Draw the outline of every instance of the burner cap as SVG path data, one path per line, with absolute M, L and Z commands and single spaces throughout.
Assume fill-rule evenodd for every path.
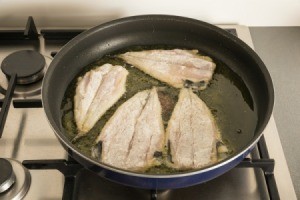
M 0 159 L 0 193 L 7 191 L 13 184 L 15 181 L 15 177 L 11 163 L 5 159 L 1 158 Z
M 3 163 L 10 163 L 10 168 L 13 172 L 15 175 L 15 180 L 16 180 L 13 186 L 5 192 L 0 193 L 0 199 L 3 200 L 12 200 L 12 199 L 16 200 L 20 200 L 24 198 L 28 191 L 30 187 L 31 180 L 31 176 L 29 170 L 26 168 L 19 162 L 15 160 L 11 159 L 1 159 L 0 164 L 1 167 Z M 2 170 L 1 172 L 0 174 L 2 174 Z
M 31 50 L 22 50 L 13 53 L 7 56 L 3 61 L 1 65 L 1 68 L 4 74 L 9 78 L 12 74 L 16 73 L 17 75 L 17 84 L 27 84 L 32 83 L 42 78 L 43 76 L 45 64 L 46 64 L 45 59 L 39 52 Z

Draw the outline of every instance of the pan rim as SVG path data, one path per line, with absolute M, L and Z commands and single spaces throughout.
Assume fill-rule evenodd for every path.
M 96 26 L 80 34 L 68 42 L 58 53 L 51 63 L 45 74 L 42 84 L 42 100 L 43 108 L 45 112 L 47 120 L 55 134 L 63 144 L 64 148 L 70 149 L 78 156 L 96 166 L 119 173 L 132 176 L 148 178 L 154 178 L 158 179 L 173 178 L 191 176 L 211 171 L 229 163 L 241 156 L 245 157 L 247 152 L 256 144 L 262 135 L 270 119 L 274 104 L 274 89 L 270 75 L 265 65 L 256 53 L 246 44 L 243 41 L 222 29 L 211 24 L 195 19 L 185 17 L 170 15 L 138 15 L 118 19 Z M 50 80 L 51 75 L 54 71 L 55 67 L 64 54 L 77 45 L 75 44 L 83 38 L 95 34 L 99 31 L 106 29 L 112 26 L 116 26 L 121 23 L 137 21 L 145 20 L 165 20 L 178 21 L 186 23 L 190 23 L 203 26 L 228 38 L 240 46 L 258 63 L 266 81 L 270 87 L 268 87 L 269 97 L 268 107 L 265 115 L 266 117 L 259 128 L 255 132 L 253 139 L 236 154 L 234 154 L 226 159 L 215 164 L 196 170 L 171 174 L 162 174 L 158 175 L 154 174 L 149 174 L 134 172 L 113 167 L 99 162 L 80 152 L 64 135 L 53 119 L 53 117 L 49 107 L 49 100 L 45 98 L 47 91 L 45 89 Z

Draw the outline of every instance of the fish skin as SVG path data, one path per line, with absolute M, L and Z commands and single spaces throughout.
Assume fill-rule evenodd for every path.
M 153 166 L 161 164 L 161 163 L 153 154 L 158 151 L 162 152 L 164 148 L 165 134 L 161 114 L 161 107 L 157 93 L 156 88 L 149 90 L 145 90 L 138 93 L 121 105 L 105 125 L 97 139 L 96 143 L 102 142 L 101 162 L 115 167 L 133 171 L 144 171 Z
M 195 89 L 202 90 L 206 88 L 209 82 L 212 78 L 214 71 L 216 67 L 215 63 L 208 57 L 201 56 L 197 54 L 199 52 L 196 50 L 188 50 L 174 49 L 172 50 L 149 50 L 133 52 L 127 52 L 123 54 L 118 55 L 119 58 L 121 58 L 126 62 L 146 73 L 161 81 L 165 82 L 172 86 L 176 88 L 181 88 L 185 87 L 190 86 Z M 193 82 L 187 86 L 186 81 Z
M 196 169 L 204 167 L 217 161 L 216 141 L 217 141 L 218 130 L 213 117 L 209 109 L 206 105 L 197 95 L 193 93 L 191 89 L 184 89 L 186 88 L 180 90 L 179 98 L 168 124 L 166 131 L 166 143 L 169 143 L 169 149 L 171 156 L 171 161 L 166 164 L 172 168 L 185 170 L 188 169 Z
M 120 97 L 126 92 L 125 85 L 128 73 L 126 69 L 119 65 L 114 66 L 110 64 L 105 64 L 87 72 L 83 77 L 78 78 L 76 90 L 76 93 L 74 97 L 74 114 L 75 120 L 79 134 L 86 134 L 96 123 L 101 117 L 113 104 L 117 102 Z

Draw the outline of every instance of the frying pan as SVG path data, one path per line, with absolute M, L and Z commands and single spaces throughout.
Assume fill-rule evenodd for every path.
M 186 187 L 204 182 L 214 178 L 222 174 L 236 166 L 252 149 L 258 141 L 271 116 L 274 100 L 274 94 L 272 82 L 269 74 L 264 64 L 254 51 L 238 38 L 227 32 L 217 27 L 207 23 L 193 19 L 176 16 L 162 15 L 143 15 L 119 19 L 98 26 L 84 32 L 76 37 L 64 46 L 59 53 L 55 56 L 46 73 L 43 81 L 42 92 L 42 100 L 44 109 L 47 117 L 56 135 L 63 146 L 71 156 L 85 167 L 93 171 L 99 175 L 115 182 L 135 187 L 151 189 L 166 189 Z M 214 165 L 195 171 L 183 173 L 164 175 L 157 175 L 137 173 L 115 168 L 96 161 L 78 151 L 75 147 L 67 138 L 63 130 L 62 121 L 61 104 L 68 86 L 83 68 L 106 54 L 122 49 L 139 45 L 163 45 L 161 44 L 183 47 L 191 49 L 199 49 L 209 55 L 227 64 L 243 81 L 249 90 L 253 100 L 253 104 L 257 112 L 257 122 L 254 135 L 245 146 L 228 158 Z

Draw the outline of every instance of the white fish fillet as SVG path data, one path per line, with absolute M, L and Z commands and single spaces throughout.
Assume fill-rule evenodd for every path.
M 105 64 L 88 72 L 82 77 L 78 79 L 76 90 L 76 94 L 74 98 L 74 110 L 75 120 L 77 127 L 81 134 L 87 133 L 110 107 L 124 94 L 125 90 L 125 85 L 128 72 L 126 69 L 119 65 L 114 66 L 110 64 Z
M 154 88 L 151 90 L 146 90 L 139 92 L 119 107 L 115 113 L 105 125 L 97 139 L 96 142 L 102 142 L 101 162 L 120 168 L 135 171 L 143 171 L 160 163 L 160 161 L 154 156 L 155 152 L 163 152 L 165 137 L 161 113 L 161 108 L 156 89 Z
M 216 143 L 218 130 L 212 115 L 209 109 L 203 101 L 189 89 L 181 89 L 179 96 L 179 99 L 174 109 L 166 131 L 167 139 L 172 161 L 169 166 L 179 169 L 195 169 L 203 167 L 213 163 L 217 161 L 216 148 Z
M 174 87 L 178 88 L 182 88 L 186 86 L 191 86 L 195 89 L 205 89 L 208 83 L 211 79 L 216 66 L 209 57 L 199 56 L 197 50 L 188 50 L 175 49 L 171 50 L 149 50 L 133 52 L 127 52 L 118 56 L 128 63 L 159 80 L 165 82 Z M 193 82 L 191 84 L 189 83 L 185 81 Z

